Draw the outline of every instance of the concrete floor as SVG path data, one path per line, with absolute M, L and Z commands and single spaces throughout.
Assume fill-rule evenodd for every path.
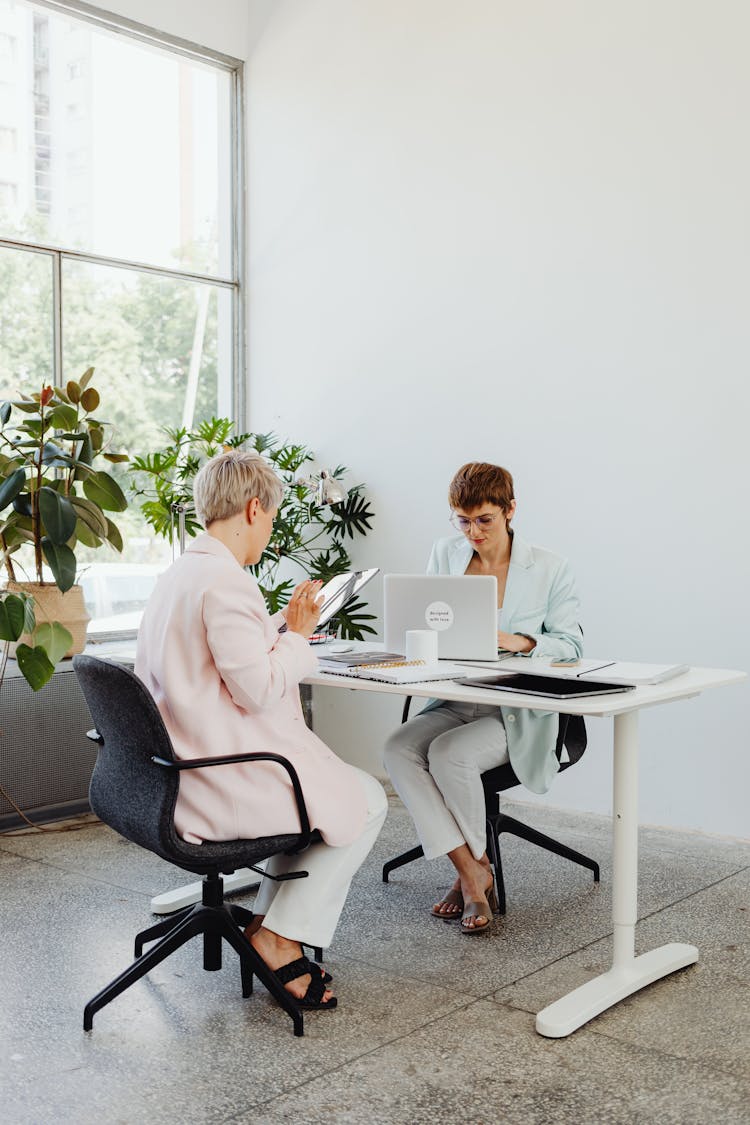
M 701 949 L 700 962 L 623 1002 L 565 1040 L 544 1040 L 534 1031 L 534 1012 L 609 965 L 610 824 L 603 818 L 521 807 L 521 815 L 602 862 L 602 884 L 595 887 L 587 872 L 514 839 L 504 838 L 509 913 L 490 935 L 467 939 L 454 926 L 429 917 L 429 907 L 448 882 L 447 862 L 418 862 L 396 873 L 388 887 L 379 881 L 382 862 L 415 842 L 404 808 L 395 802 L 375 850 L 355 882 L 334 943 L 326 955 L 340 1001 L 336 1012 L 306 1014 L 304 1039 L 293 1038 L 290 1021 L 259 985 L 253 997 L 243 1001 L 235 955 L 228 949 L 222 973 L 203 973 L 198 945 L 193 942 L 98 1014 L 91 1034 L 81 1031 L 82 1004 L 130 962 L 133 935 L 150 923 L 149 898 L 185 881 L 184 875 L 94 822 L 73 833 L 0 836 L 0 874 L 3 891 L 0 1116 L 4 1122 L 27 1123 L 181 1123 L 424 1123 L 447 1119 L 532 1125 L 750 1123 L 750 845 L 684 833 L 642 830 L 638 953 L 667 940 L 691 941 Z

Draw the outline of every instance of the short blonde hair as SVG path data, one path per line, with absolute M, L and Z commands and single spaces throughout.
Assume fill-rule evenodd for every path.
M 206 528 L 216 520 L 228 519 L 240 512 L 248 501 L 257 497 L 263 510 L 267 512 L 279 507 L 284 491 L 284 485 L 269 464 L 256 452 L 232 449 L 213 457 L 200 469 L 195 478 L 193 488 L 193 498 L 197 517 Z

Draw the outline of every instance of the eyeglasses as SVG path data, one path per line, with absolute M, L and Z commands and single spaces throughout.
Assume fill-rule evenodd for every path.
M 486 529 L 492 526 L 498 518 L 505 514 L 500 512 L 489 514 L 483 514 L 471 519 L 452 512 L 449 518 L 454 527 L 463 532 L 469 531 L 473 523 L 480 530 Z

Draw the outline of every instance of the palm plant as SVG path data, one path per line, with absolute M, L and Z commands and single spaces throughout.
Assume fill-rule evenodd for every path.
M 301 574 L 325 581 L 352 568 L 346 542 L 370 530 L 373 513 L 360 484 L 349 488 L 345 500 L 337 504 L 319 504 L 315 494 L 315 480 L 309 478 L 309 469 L 315 454 L 305 445 L 281 441 L 274 433 L 233 433 L 234 424 L 226 418 L 213 418 L 200 424 L 195 430 L 165 429 L 168 443 L 162 450 L 131 460 L 132 486 L 147 520 L 158 534 L 173 538 L 175 511 L 182 511 L 186 533 L 193 536 L 201 529 L 192 507 L 192 482 L 199 468 L 208 459 L 226 448 L 251 448 L 268 459 L 286 486 L 274 525 L 272 537 L 258 564 L 251 567 L 272 613 L 285 606 Z M 367 623 L 375 619 L 363 601 L 353 600 L 343 607 L 332 624 L 344 638 L 359 639 L 376 631 Z M 333 480 L 341 481 L 348 470 L 342 465 L 329 472 Z

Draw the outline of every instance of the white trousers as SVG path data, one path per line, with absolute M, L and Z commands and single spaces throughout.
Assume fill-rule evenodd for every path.
M 281 936 L 312 946 L 326 947 L 330 945 L 354 875 L 370 851 L 384 822 L 388 806 L 386 794 L 382 786 L 375 778 L 353 766 L 366 793 L 367 818 L 361 835 L 349 845 L 334 847 L 321 842 L 311 845 L 306 851 L 290 856 L 281 854 L 270 858 L 265 870 L 273 875 L 302 870 L 308 871 L 308 877 L 279 883 L 267 878 L 263 878 L 254 906 L 254 913 L 265 915 L 264 926 Z
M 401 726 L 389 738 L 384 751 L 385 766 L 396 790 L 412 816 L 426 858 L 437 858 L 466 843 L 477 860 L 486 850 L 486 815 L 481 773 L 508 761 L 507 742 L 499 708 L 447 701 L 434 709 L 418 715 Z

